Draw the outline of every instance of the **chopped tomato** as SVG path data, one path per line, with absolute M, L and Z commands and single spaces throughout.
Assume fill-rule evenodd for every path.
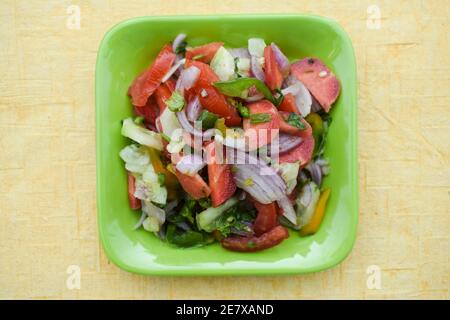
M 310 125 L 306 120 L 302 118 L 301 120 L 303 124 L 305 127 L 305 129 L 301 129 L 291 125 L 286 121 L 289 117 L 290 113 L 284 112 L 285 111 L 281 111 L 279 112 L 280 118 L 280 132 L 282 132 L 293 135 L 302 137 L 304 139 L 312 135 L 312 129 Z
M 194 89 L 196 95 L 198 95 L 202 106 L 209 111 L 225 118 L 226 125 L 231 126 L 236 126 L 241 123 L 241 119 L 236 109 L 229 104 L 224 95 L 221 94 L 212 84 L 215 82 L 219 81 L 219 79 L 210 66 L 202 62 L 198 61 L 187 60 L 185 66 L 187 67 L 194 66 L 200 69 L 200 75 Z
M 267 114 L 270 116 L 270 120 L 267 122 L 252 124 L 251 118 L 244 119 L 243 123 L 243 127 L 245 131 L 245 135 L 249 141 L 250 149 L 258 148 L 265 145 L 270 143 L 274 138 L 278 136 L 278 130 L 280 127 L 280 118 L 277 110 L 273 104 L 267 100 L 262 100 L 260 101 L 248 104 L 247 106 L 251 115 L 258 114 Z
M 193 176 L 186 175 L 175 169 L 175 174 L 183 189 L 191 196 L 195 199 L 199 199 L 207 197 L 210 195 L 211 191 L 207 184 L 198 173 Z
M 304 58 L 304 59 L 295 63 L 291 67 L 291 72 L 304 84 L 314 97 L 320 104 L 327 113 L 330 110 L 332 105 L 336 100 L 339 95 L 340 89 L 340 84 L 336 77 L 329 68 L 318 59 L 314 58 Z
M 217 51 L 224 43 L 222 42 L 213 42 L 201 46 L 193 47 L 195 48 L 190 48 L 186 50 L 186 59 L 189 59 L 198 58 L 194 60 L 196 61 L 200 61 L 205 63 L 209 63 L 213 58 Z
M 230 237 L 223 239 L 221 243 L 223 247 L 229 250 L 235 251 L 246 252 L 253 252 L 263 250 L 277 245 L 290 236 L 287 229 L 281 226 L 277 226 L 265 233 L 260 236 L 246 237 Z
M 211 198 L 213 207 L 216 207 L 220 205 L 230 198 L 236 191 L 236 187 L 231 170 L 231 166 L 227 164 L 217 163 L 215 147 L 215 143 L 211 143 L 206 147 L 206 151 L 209 157 L 208 162 L 208 172 L 209 186 L 211 190 Z
M 257 211 L 257 216 L 254 223 L 253 227 L 254 233 L 258 236 L 269 231 L 278 225 L 277 214 L 277 204 L 274 202 L 267 204 L 262 204 L 254 200 L 253 203 Z
M 134 196 L 135 190 L 135 178 L 132 174 L 131 172 L 127 172 L 128 178 L 128 194 L 129 204 L 131 209 L 136 210 L 141 208 L 141 200 L 139 199 Z
M 293 149 L 283 154 L 279 155 L 279 163 L 293 163 L 299 161 L 301 166 L 306 165 L 311 159 L 313 154 L 315 142 L 313 136 L 311 135 L 303 141 L 300 145 Z
M 170 69 L 175 59 L 175 56 L 170 45 L 166 44 L 160 52 L 151 66 L 135 79 L 128 91 L 128 93 L 131 97 L 134 106 L 145 106 L 147 100 L 161 83 L 163 77 Z
M 272 48 L 270 45 L 265 47 L 264 52 L 264 67 L 265 81 L 268 87 L 272 90 L 279 89 L 281 86 L 283 81 L 283 77 L 275 58 L 275 56 Z
M 155 99 L 152 98 L 154 97 L 150 97 L 147 102 L 145 106 L 140 107 L 136 106 L 134 106 L 135 115 L 144 117 L 144 119 L 146 123 L 155 124 L 155 119 L 159 116 L 159 112 L 158 107 L 156 104 Z
M 210 85 L 209 85 L 196 89 L 198 97 L 199 95 L 200 104 L 206 109 L 211 112 L 221 116 L 225 119 L 225 124 L 228 126 L 236 126 L 241 123 L 241 119 L 237 111 L 234 107 L 230 105 L 226 99 L 217 89 Z
M 159 109 L 161 115 L 166 107 L 166 101 L 171 97 L 172 93 L 172 91 L 166 83 L 162 83 L 156 90 L 154 96 Z
M 291 113 L 293 112 L 294 113 L 300 114 L 300 113 L 296 105 L 295 98 L 292 94 L 293 93 L 289 93 L 285 95 L 283 100 L 279 107 L 279 110 Z

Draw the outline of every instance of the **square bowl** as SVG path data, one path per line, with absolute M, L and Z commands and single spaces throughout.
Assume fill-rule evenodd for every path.
M 97 199 L 98 221 L 101 241 L 108 258 L 122 269 L 140 274 L 159 275 L 264 275 L 309 273 L 329 268 L 341 262 L 350 252 L 355 239 L 358 214 L 357 139 L 356 116 L 357 112 L 356 65 L 351 40 L 336 22 L 322 17 L 301 15 L 237 15 L 233 16 L 201 16 L 145 17 L 128 20 L 113 27 L 105 36 L 99 48 L 96 67 L 96 117 Z M 249 37 L 262 37 L 267 43 L 276 42 L 290 59 L 298 59 L 308 56 L 317 57 L 333 70 L 341 84 L 341 94 L 331 113 L 333 120 L 329 131 L 325 154 L 331 165 L 331 172 L 323 184 L 333 190 L 326 211 L 326 215 L 318 232 L 312 236 L 300 237 L 298 232 L 290 231 L 290 237 L 274 248 L 254 253 L 242 253 L 227 251 L 218 244 L 195 248 L 182 249 L 163 242 L 144 230 L 132 230 L 140 215 L 129 208 L 127 196 L 127 181 L 124 165 L 118 155 L 120 150 L 130 142 L 121 135 L 121 120 L 132 115 L 132 108 L 127 89 L 135 77 L 150 64 L 162 46 L 181 32 L 188 34 L 188 43 L 193 46 L 213 41 L 223 41 L 228 47 L 245 47 Z

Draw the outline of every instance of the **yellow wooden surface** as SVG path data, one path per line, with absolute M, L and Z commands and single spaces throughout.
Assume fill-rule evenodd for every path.
M 446 1 L 299 1 L 231 0 L 125 1 L 21 1 L 1 0 L 0 8 L 0 298 L 277 298 L 449 298 L 449 269 L 450 142 L 450 3 Z M 124 19 L 141 15 L 218 14 L 243 12 L 313 13 L 334 18 L 346 29 L 353 41 L 357 57 L 359 86 L 359 136 L 360 220 L 356 244 L 350 256 L 339 266 L 325 272 L 303 276 L 271 277 L 201 277 L 189 278 L 136 276 L 120 270 L 106 260 L 99 241 L 96 222 L 95 179 L 94 67 L 98 45 L 103 35 L 111 26 Z M 75 31 L 66 27 L 67 9 L 71 4 L 81 6 L 81 28 Z M 68 265 L 79 265 L 81 272 L 81 289 L 69 290 L 66 285 Z M 381 269 L 381 289 L 369 289 L 367 269 L 374 265 Z M 374 29 L 367 12 L 370 4 L 376 4 L 381 11 L 380 29 Z

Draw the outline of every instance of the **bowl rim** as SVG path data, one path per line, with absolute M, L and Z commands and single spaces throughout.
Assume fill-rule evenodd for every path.
M 105 252 L 107 259 L 123 270 L 138 274 L 164 276 L 224 276 L 231 275 L 235 276 L 294 275 L 306 274 L 318 272 L 335 267 L 347 258 L 354 246 L 356 239 L 359 216 L 359 185 L 357 161 L 358 138 L 357 107 L 358 103 L 357 66 L 354 48 L 350 37 L 340 24 L 330 18 L 312 14 L 293 14 L 279 13 L 269 14 L 265 13 L 259 14 L 246 13 L 242 14 L 220 14 L 182 15 L 141 16 L 125 19 L 115 24 L 106 32 L 101 41 L 98 49 L 95 66 L 95 100 L 96 148 L 96 194 L 97 224 L 99 232 L 99 237 Z M 100 145 L 102 128 L 100 117 L 100 100 L 98 92 L 101 85 L 98 68 L 102 60 L 101 55 L 108 41 L 117 31 L 134 24 L 138 24 L 143 22 L 187 20 L 207 20 L 215 18 L 258 19 L 270 19 L 274 20 L 287 18 L 306 19 L 328 24 L 340 37 L 350 49 L 353 78 L 355 83 L 352 90 L 350 99 L 354 100 L 354 107 L 350 116 L 351 123 L 349 136 L 351 140 L 351 168 L 352 166 L 350 183 L 352 192 L 351 202 L 355 208 L 352 213 L 353 218 L 349 233 L 349 238 L 339 250 L 336 258 L 307 268 L 301 269 L 292 265 L 273 268 L 267 267 L 248 267 L 241 269 L 229 269 L 212 267 L 208 268 L 197 268 L 190 266 L 181 267 L 167 270 L 130 265 L 115 254 L 100 218 L 103 212 L 101 196 L 103 175 L 100 168 L 99 160 L 102 156 Z

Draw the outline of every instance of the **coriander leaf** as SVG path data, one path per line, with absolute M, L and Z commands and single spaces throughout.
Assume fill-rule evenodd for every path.
M 187 42 L 184 41 L 180 43 L 175 50 L 175 53 L 178 54 L 185 54 L 186 50 Z
M 185 103 L 184 97 L 177 91 L 174 91 L 171 96 L 167 101 L 166 99 L 166 105 L 168 106 L 169 110 L 173 112 L 177 112 L 183 110 Z
M 206 209 L 210 207 L 211 207 L 211 199 L 209 198 L 202 198 L 198 200 L 199 205 L 203 208 Z
M 161 187 L 164 187 L 165 185 L 165 178 L 166 178 L 164 173 L 158 173 L 158 181 Z
M 205 244 L 205 238 L 203 233 L 191 230 L 182 232 L 178 230 L 174 224 L 169 224 L 167 228 L 166 237 L 167 241 L 180 247 L 191 247 L 197 245 L 201 245 Z
M 293 113 L 290 113 L 288 118 L 286 122 L 290 125 L 302 130 L 306 129 L 305 128 L 305 126 L 300 115 L 297 114 L 292 112 Z
M 213 128 L 215 124 L 217 119 L 219 118 L 217 115 L 206 110 L 203 110 L 198 119 L 197 120 L 197 121 L 201 121 L 202 125 L 202 129 L 205 130 Z
M 253 231 L 250 226 L 255 214 L 254 210 L 250 210 L 238 204 L 229 209 L 220 217 L 215 221 L 216 229 L 225 237 L 231 234 L 237 234 L 241 235 L 246 234 L 251 235 Z
M 253 124 L 258 124 L 263 123 L 270 122 L 272 118 L 270 114 L 266 113 L 256 113 L 250 115 L 250 123 Z

